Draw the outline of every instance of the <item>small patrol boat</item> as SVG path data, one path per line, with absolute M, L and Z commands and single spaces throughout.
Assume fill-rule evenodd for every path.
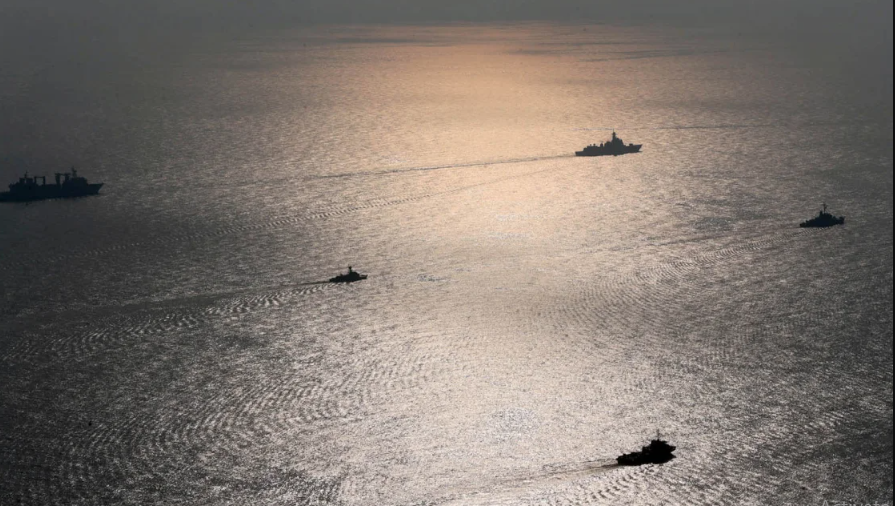
M 359 273 L 353 270 L 349 265 L 347 273 L 341 274 L 329 279 L 329 283 L 349 283 L 362 280 L 367 279 L 367 275 Z
M 651 441 L 649 445 L 642 447 L 641 451 L 620 455 L 616 460 L 619 465 L 632 466 L 637 466 L 647 464 L 660 464 L 665 463 L 675 458 L 672 452 L 677 448 L 661 438 L 658 432 L 656 438 Z

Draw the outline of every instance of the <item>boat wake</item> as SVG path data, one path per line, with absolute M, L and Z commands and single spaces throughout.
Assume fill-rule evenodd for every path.
M 372 170 L 314 176 L 315 179 L 326 179 L 390 175 L 406 173 L 432 171 L 457 168 L 467 168 L 483 166 L 517 163 L 523 163 L 555 159 L 568 158 L 572 156 L 571 154 L 565 154 L 561 155 L 539 156 L 532 157 L 471 162 L 466 163 L 419 167 L 413 167 L 386 169 L 376 169 Z
M 561 464 L 550 464 L 543 466 L 541 473 L 534 474 L 522 481 L 525 482 L 535 482 L 540 480 L 559 479 L 571 479 L 582 476 L 588 476 L 600 471 L 604 471 L 620 467 L 613 458 L 603 460 L 595 460 Z
M 434 503 L 440 506 L 479 505 L 509 504 L 514 503 L 521 497 L 537 493 L 547 488 L 568 486 L 579 480 L 592 478 L 621 467 L 612 459 L 576 462 L 544 465 L 539 471 L 513 476 L 506 476 L 498 479 L 484 490 L 480 487 L 476 489 L 455 489 Z

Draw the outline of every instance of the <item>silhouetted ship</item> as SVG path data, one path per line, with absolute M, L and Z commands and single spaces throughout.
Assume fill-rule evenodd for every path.
M 611 140 L 607 142 L 598 145 L 594 144 L 588 146 L 580 151 L 576 151 L 576 156 L 606 156 L 610 155 L 615 156 L 631 153 L 636 153 L 640 151 L 642 144 L 624 144 L 621 138 L 617 137 L 613 130 Z
M 672 452 L 677 448 L 669 444 L 657 434 L 656 438 L 651 441 L 649 445 L 642 447 L 641 451 L 625 454 L 616 458 L 618 465 L 637 466 L 647 464 L 658 464 L 665 463 L 671 460 L 675 457 Z
M 353 270 L 351 266 L 348 267 L 348 272 L 344 274 L 341 274 L 329 279 L 329 282 L 334 283 L 349 283 L 362 280 L 367 279 L 367 275 L 363 275 Z
M 71 172 L 61 173 L 55 173 L 55 184 L 46 184 L 46 176 L 39 176 L 29 177 L 27 173 L 16 182 L 9 185 L 9 191 L 0 193 L 0 202 L 20 202 L 59 198 L 68 198 L 79 197 L 97 194 L 104 183 L 89 184 L 86 179 L 77 175 L 77 171 L 73 167 Z
M 844 224 L 845 220 L 844 216 L 837 217 L 827 212 L 827 208 L 826 204 L 823 204 L 823 208 L 816 217 L 803 222 L 799 226 L 803 228 L 822 227 L 827 227 Z

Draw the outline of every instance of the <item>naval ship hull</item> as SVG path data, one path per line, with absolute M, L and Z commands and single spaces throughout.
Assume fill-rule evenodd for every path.
M 640 145 L 633 145 L 625 146 L 621 149 L 615 149 L 603 147 L 604 148 L 596 147 L 588 147 L 581 151 L 575 151 L 575 156 L 617 156 L 627 154 L 640 152 L 642 145 Z
M 4 192 L 0 193 L 0 202 L 24 202 L 40 200 L 64 198 L 74 198 L 93 195 L 97 194 L 104 183 L 97 183 L 93 184 L 80 185 L 75 188 L 67 188 L 61 185 L 37 185 L 31 188 L 14 192 Z
M 837 225 L 844 225 L 845 221 L 845 217 L 840 217 L 831 216 L 827 217 L 821 217 L 812 219 L 798 224 L 802 228 L 822 228 L 831 227 Z

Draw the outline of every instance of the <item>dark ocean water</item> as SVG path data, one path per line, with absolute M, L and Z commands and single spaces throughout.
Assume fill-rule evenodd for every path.
M 338 27 L 297 30 L 187 46 L 163 59 L 117 57 L 87 65 L 23 65 L 2 69 L 2 182 L 24 172 L 49 175 L 74 163 L 89 180 L 105 182 L 101 197 L 0 206 L 0 504 L 563 505 L 594 504 L 778 505 L 892 501 L 893 441 L 893 133 L 891 92 L 881 95 L 875 80 L 882 70 L 807 58 L 768 39 L 632 27 L 536 25 L 442 27 Z M 678 447 L 677 459 L 663 466 L 616 468 L 612 459 L 645 443 L 658 429 Z M 644 143 L 642 154 L 578 159 L 573 151 L 608 138 L 613 127 L 626 142 Z M 847 225 L 818 231 L 797 228 L 825 202 Z M 349 265 L 371 277 L 349 286 L 320 283 Z

